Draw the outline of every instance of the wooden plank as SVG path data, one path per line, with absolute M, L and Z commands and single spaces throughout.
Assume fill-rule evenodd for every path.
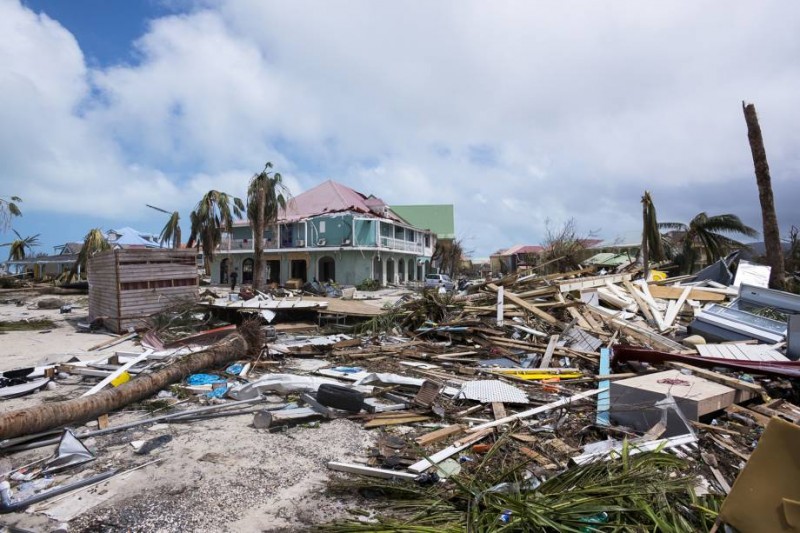
M 504 292 L 504 298 L 509 300 L 528 311 L 539 318 L 553 325 L 558 325 L 561 323 L 555 317 L 530 304 L 530 303 L 519 297 L 515 294 L 511 292 Z M 492 291 L 498 291 L 498 286 L 492 283 L 487 284 L 487 286 Z
M 631 280 L 633 274 L 627 273 L 623 274 L 617 274 L 605 276 L 599 276 L 587 278 L 579 278 L 579 279 L 567 282 L 555 282 L 554 284 L 558 286 L 561 293 L 590 288 L 600 287 L 605 285 L 607 280 L 611 283 L 618 283 Z
M 415 439 L 416 443 L 421 446 L 425 446 L 439 442 L 453 436 L 460 434 L 464 431 L 464 427 L 458 424 L 455 424 L 430 432 Z
M 376 477 L 386 479 L 397 479 L 411 481 L 415 480 L 418 475 L 394 470 L 387 470 L 360 465 L 337 462 L 329 462 L 327 465 L 329 469 L 337 471 L 360 475 L 371 477 Z
M 708 435 L 712 440 L 721 447 L 739 457 L 745 461 L 749 461 L 751 455 L 741 452 L 715 435 Z
M 491 402 L 493 413 L 495 419 L 501 419 L 507 416 L 506 410 L 502 402 Z
M 755 421 L 760 427 L 766 428 L 770 420 L 770 417 L 761 414 L 753 411 L 744 407 L 735 404 L 727 407 L 725 411 L 729 413 L 733 413 L 745 416 Z
M 430 417 L 421 415 L 409 415 L 411 416 L 406 416 L 394 418 L 380 418 L 371 420 L 365 423 L 363 427 L 367 429 L 378 427 L 391 425 L 406 424 L 430 420 Z
M 663 331 L 664 318 L 657 304 L 649 291 L 649 285 L 643 281 L 639 286 L 642 290 L 642 294 L 648 305 L 654 320 L 657 328 Z
M 559 339 L 559 335 L 552 335 L 549 340 L 549 342 L 539 367 L 543 369 L 549 368 L 556 347 Z
M 89 348 L 88 351 L 93 351 L 113 346 L 114 345 L 131 339 L 137 336 L 137 333 L 132 333 L 120 337 L 116 337 L 108 340 L 96 345 Z
M 749 392 L 756 396 L 765 394 L 764 389 L 759 385 L 734 378 L 723 374 L 684 363 L 676 362 L 665 362 L 666 366 L 680 370 L 690 370 L 692 373 L 714 382 L 720 383 L 735 389 Z
M 691 287 L 686 287 L 674 305 L 667 313 L 665 317 L 664 322 L 660 330 L 664 331 L 672 326 L 688 296 L 691 291 Z M 670 306 L 675 302 L 671 301 L 670 300 Z
M 84 397 L 93 395 L 100 391 L 108 385 L 115 379 L 135 365 L 146 360 L 152 351 L 151 350 L 147 350 L 134 359 L 126 363 L 113 372 L 99 383 L 83 394 Z
M 493 428 L 500 425 L 512 422 L 516 420 L 526 418 L 564 406 L 595 395 L 608 390 L 607 387 L 603 389 L 589 390 L 542 406 L 515 414 L 504 418 L 476 426 L 467 430 L 467 432 L 472 433 L 479 432 L 489 428 Z
M 631 282 L 626 280 L 623 283 L 628 292 L 637 304 L 640 310 L 648 321 L 655 322 L 649 306 L 644 300 L 638 290 Z
M 649 291 L 653 297 L 662 299 L 679 300 L 686 287 L 649 285 Z M 686 286 L 690 291 L 688 298 L 693 300 L 705 302 L 721 302 L 725 300 L 725 295 Z
M 462 450 L 492 434 L 493 430 L 482 430 L 457 441 L 452 445 L 438 452 L 433 454 L 428 458 L 422 460 L 408 467 L 408 470 L 412 472 L 421 473 Z
M 555 469 L 559 467 L 555 464 L 548 458 L 542 455 L 530 448 L 523 446 L 522 445 L 519 449 L 520 452 L 531 459 L 539 465 L 547 469 Z

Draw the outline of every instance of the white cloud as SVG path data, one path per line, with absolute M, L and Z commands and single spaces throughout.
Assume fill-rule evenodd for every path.
M 135 44 L 137 63 L 89 70 L 75 39 L 57 23 L 10 2 L 0 3 L 0 117 L 0 158 L 8 163 L 11 187 L 37 209 L 100 214 L 140 213 L 145 203 L 169 202 L 169 208 L 189 209 L 209 187 L 242 195 L 248 177 L 269 159 L 283 172 L 295 193 L 330 177 L 393 203 L 455 203 L 458 231 L 480 255 L 517 242 L 538 243 L 548 218 L 558 223 L 574 216 L 582 232 L 600 229 L 607 238 L 638 226 L 639 197 L 644 189 L 653 191 L 661 219 L 687 219 L 699 211 L 740 213 L 752 226 L 761 223 L 740 101 L 753 100 L 759 110 L 773 173 L 780 219 L 787 225 L 800 222 L 793 207 L 800 197 L 793 175 L 799 168 L 800 121 L 799 7 L 781 2 L 729 2 L 723 9 L 711 2 L 640 3 L 446 2 L 427 3 L 206 1 L 184 14 L 157 19 Z

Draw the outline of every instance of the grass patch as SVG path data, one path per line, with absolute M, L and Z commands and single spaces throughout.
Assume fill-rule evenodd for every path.
M 57 328 L 56 324 L 52 321 L 48 319 L 38 319 L 34 320 L 8 321 L 0 321 L 0 332 L 21 331 L 37 331 Z

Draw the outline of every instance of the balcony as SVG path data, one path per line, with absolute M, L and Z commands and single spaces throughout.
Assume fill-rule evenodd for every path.
M 224 251 L 230 250 L 232 251 L 239 250 L 246 250 L 253 251 L 254 241 L 251 239 L 232 239 L 223 237 L 218 249 Z M 274 240 L 263 239 L 263 249 L 265 250 L 278 248 L 278 243 Z
M 423 254 L 423 244 L 412 241 L 407 241 L 403 239 L 397 239 L 389 237 L 382 237 L 380 239 L 380 246 L 383 248 L 388 248 L 394 250 L 413 252 L 419 254 Z

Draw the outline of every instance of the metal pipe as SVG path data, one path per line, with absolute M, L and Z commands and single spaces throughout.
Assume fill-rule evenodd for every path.
M 50 498 L 109 478 L 118 473 L 118 469 L 113 469 L 100 474 L 82 479 L 76 482 L 70 484 L 57 487 L 51 490 L 34 495 L 24 500 L 17 502 L 12 501 L 10 497 L 10 486 L 7 481 L 0 483 L 0 513 L 9 513 L 19 511 L 33 504 Z

